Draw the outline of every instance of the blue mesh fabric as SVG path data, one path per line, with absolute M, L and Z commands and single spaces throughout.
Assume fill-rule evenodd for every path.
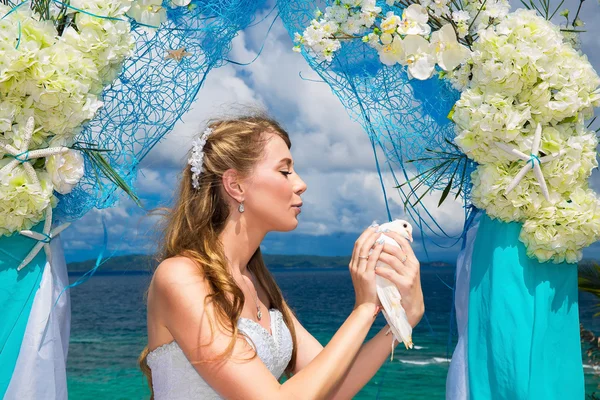
M 374 146 L 385 155 L 385 161 L 398 185 L 419 174 L 425 174 L 399 189 L 400 197 L 407 202 L 407 211 L 420 228 L 425 236 L 447 238 L 443 228 L 437 223 L 429 210 L 418 201 L 420 193 L 428 187 L 443 191 L 450 183 L 454 195 L 459 194 L 468 206 L 469 186 L 469 176 L 474 167 L 453 144 L 454 126 L 447 116 L 461 94 L 436 76 L 426 81 L 409 79 L 404 67 L 398 65 L 391 67 L 382 64 L 376 51 L 359 40 L 342 40 L 342 47 L 331 63 L 322 62 L 302 50 L 304 56 L 311 67 L 328 84 L 347 110 L 351 118 L 359 122 L 368 134 Z M 279 0 L 280 15 L 291 37 L 297 32 L 302 33 L 314 17 L 317 6 L 323 11 L 329 3 L 306 0 Z M 386 9 L 385 1 L 378 1 L 378 6 Z M 444 160 L 457 159 L 442 166 Z M 410 192 L 421 182 L 415 193 Z M 441 168 L 428 173 L 434 167 Z
M 136 44 L 134 55 L 126 61 L 120 75 L 112 85 L 103 91 L 104 106 L 92 121 L 85 125 L 77 140 L 98 145 L 98 147 L 112 150 L 102 154 L 130 186 L 134 183 L 138 164 L 189 108 L 210 70 L 223 64 L 236 34 L 251 23 L 261 2 L 252 0 L 193 0 L 189 7 L 171 8 L 166 0 L 164 5 L 168 10 L 168 20 L 154 33 L 147 33 L 142 26 L 132 26 Z M 68 195 L 59 195 L 59 202 L 55 215 L 63 220 L 76 220 L 93 208 L 111 207 L 120 196 L 116 186 L 110 181 L 86 159 L 86 174 L 77 187 Z M 178 62 L 172 59 L 165 59 L 168 50 L 182 48 L 192 54 Z

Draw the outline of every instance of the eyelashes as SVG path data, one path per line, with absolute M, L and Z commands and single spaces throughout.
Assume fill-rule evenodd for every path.
M 279 171 L 285 176 L 286 176 L 287 179 L 287 176 L 292 174 L 292 172 L 284 171 Z

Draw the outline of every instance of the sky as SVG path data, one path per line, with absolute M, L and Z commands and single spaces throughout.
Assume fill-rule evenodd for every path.
M 234 39 L 228 59 L 243 63 L 253 60 L 264 42 L 264 50 L 251 65 L 241 66 L 230 63 L 211 71 L 191 108 L 175 126 L 141 163 L 136 188 L 146 210 L 138 208 L 130 199 L 123 197 L 117 206 L 102 210 L 92 210 L 61 234 L 67 262 L 95 259 L 103 248 L 102 218 L 106 221 L 109 235 L 107 255 L 151 253 L 156 249 L 159 234 L 156 217 L 147 215 L 151 208 L 171 205 L 181 172 L 186 164 L 186 155 L 194 136 L 202 132 L 208 119 L 239 112 L 248 106 L 262 108 L 282 124 L 291 136 L 295 169 L 307 184 L 307 191 L 302 195 L 304 204 L 298 228 L 292 232 L 268 234 L 261 246 L 264 253 L 279 254 L 350 255 L 356 238 L 372 221 L 387 222 L 387 212 L 371 146 L 367 135 L 357 122 L 353 121 L 327 84 L 310 80 L 319 78 L 310 68 L 301 54 L 292 51 L 293 44 L 279 18 L 266 35 L 274 13 L 265 21 L 242 32 Z M 582 48 L 596 70 L 600 72 L 600 23 L 600 6 L 596 0 L 584 1 L 581 14 L 587 32 L 582 34 Z M 438 192 L 424 200 L 438 221 L 450 234 L 459 235 L 462 229 L 464 212 L 460 203 L 448 199 L 441 208 L 436 207 L 439 196 Z M 424 244 L 417 240 L 412 246 L 421 262 L 445 261 L 455 262 L 460 245 L 444 248 L 428 242 Z M 393 218 L 406 218 L 400 197 L 388 172 L 383 177 Z M 600 245 L 596 244 L 584 251 L 585 258 L 600 258 Z M 592 175 L 592 186 L 600 193 L 600 173 Z M 564 5 L 575 14 L 579 1 L 567 0 Z M 269 12 L 270 8 L 264 8 L 257 17 L 257 21 Z M 513 10 L 521 4 L 514 2 Z

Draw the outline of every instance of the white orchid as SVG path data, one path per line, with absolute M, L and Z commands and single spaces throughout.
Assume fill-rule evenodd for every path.
M 132 4 L 130 9 L 127 14 L 137 22 L 152 28 L 158 28 L 162 23 L 166 21 L 166 11 L 162 4 L 162 0 L 135 0 Z
M 418 4 L 413 4 L 403 10 L 402 20 L 396 31 L 403 35 L 427 35 L 431 32 L 431 28 L 428 24 L 429 16 L 426 9 Z
M 408 69 L 409 77 L 413 77 L 420 80 L 424 80 L 428 79 L 432 76 L 435 69 L 436 62 L 429 42 L 421 36 L 415 35 L 408 35 L 403 39 L 404 57 L 405 55 L 403 64 L 408 65 Z
M 380 61 L 384 64 L 390 66 L 400 63 L 404 63 L 404 54 L 403 41 L 399 35 L 393 35 L 386 34 L 392 37 L 390 41 L 382 46 L 379 51 Z
M 437 58 L 437 63 L 443 70 L 448 71 L 453 70 L 466 60 L 470 55 L 469 49 L 458 42 L 454 29 L 451 24 L 446 24 L 440 29 L 434 32 L 431 37 L 431 43 Z
M 392 12 L 388 12 L 385 19 L 381 22 L 380 27 L 381 31 L 384 33 L 391 34 L 395 33 L 398 27 L 402 22 L 401 18 L 397 15 Z
M 171 0 L 171 4 L 176 7 L 188 6 L 191 2 L 191 0 Z

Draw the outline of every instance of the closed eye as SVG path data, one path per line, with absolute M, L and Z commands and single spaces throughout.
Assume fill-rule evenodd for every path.
M 292 172 L 286 171 L 280 171 L 283 175 L 287 177 L 287 176 L 292 174 Z

